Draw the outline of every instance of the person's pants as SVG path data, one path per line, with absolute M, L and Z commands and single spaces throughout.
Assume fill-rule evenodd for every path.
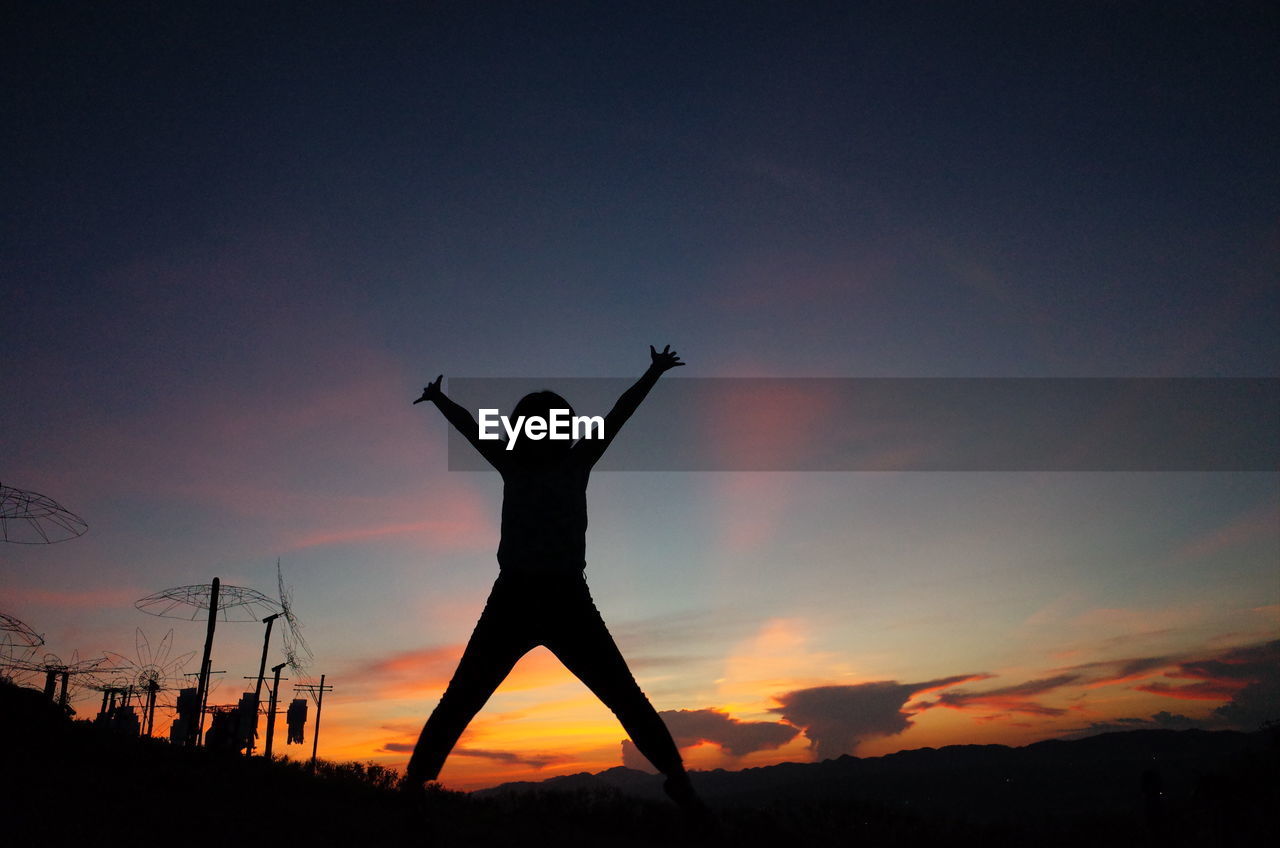
M 680 754 L 666 726 L 635 681 L 592 600 L 583 575 L 525 577 L 503 572 L 498 578 L 458 666 L 442 698 L 424 726 L 407 769 L 408 778 L 417 781 L 434 781 L 463 731 L 523 655 L 537 645 L 544 645 L 615 714 L 637 748 L 655 767 L 668 776 L 684 773 Z

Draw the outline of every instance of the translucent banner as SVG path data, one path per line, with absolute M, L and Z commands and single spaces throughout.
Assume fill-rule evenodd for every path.
M 664 376 L 612 442 L 597 469 L 623 471 L 1277 471 L 1280 466 L 1280 379 L 1174 378 L 687 378 Z M 635 378 L 452 378 L 445 387 L 447 394 L 478 417 L 481 409 L 495 409 L 506 416 L 527 392 L 549 389 L 565 397 L 577 416 L 604 416 Z M 490 470 L 488 463 L 451 427 L 448 453 L 450 470 Z

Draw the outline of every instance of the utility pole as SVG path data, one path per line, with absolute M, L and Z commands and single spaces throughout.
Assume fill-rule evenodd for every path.
M 273 677 L 273 682 L 270 695 L 264 755 L 269 761 L 272 756 L 273 740 L 278 698 L 278 691 L 281 678 L 281 671 L 287 662 L 272 667 Z
M 151 737 L 153 732 L 154 718 L 157 696 L 160 686 L 156 680 L 152 679 L 147 681 L 146 712 L 145 720 L 146 728 L 146 736 Z
M 187 746 L 200 745 L 203 732 L 205 705 L 208 692 L 208 679 L 211 659 L 210 658 L 217 618 L 220 583 L 220 579 L 216 577 L 212 580 L 206 636 L 200 670 L 200 676 L 197 689 L 197 701 L 199 712 L 193 733 L 188 734 Z
M 246 756 L 252 756 L 255 743 L 257 724 L 257 706 L 260 701 L 261 690 L 265 673 L 270 637 L 274 621 L 284 613 L 276 613 L 261 620 L 266 626 L 259 671 L 256 680 L 256 685 L 254 695 L 254 706 L 253 731 L 246 749 Z
M 325 685 L 326 675 L 322 674 L 319 684 L 295 684 L 295 691 L 305 691 L 312 695 L 317 704 L 316 721 L 313 733 L 313 750 L 309 768 L 314 772 L 317 754 L 323 696 L 326 691 L 332 691 L 333 687 Z
M 225 670 L 212 671 L 206 667 L 204 671 L 197 673 L 187 673 L 183 676 L 197 676 L 205 681 L 205 690 L 202 698 L 197 687 L 198 730 L 196 741 L 200 741 L 198 736 L 202 735 L 204 716 L 206 711 L 209 692 L 208 679 L 215 674 L 225 674 Z M 194 728 L 189 733 L 187 745 L 196 744 L 191 741 L 192 735 L 196 733 Z

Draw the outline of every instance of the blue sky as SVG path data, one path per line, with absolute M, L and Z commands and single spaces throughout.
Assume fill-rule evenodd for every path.
M 197 4 L 138 15 L 85 3 L 5 12 L 3 334 L 10 367 L 0 372 L 0 481 L 59 498 L 90 522 L 86 537 L 51 547 L 0 550 L 0 609 L 33 625 L 59 654 L 123 651 L 135 628 L 167 629 L 132 609 L 132 599 L 169 586 L 221 579 L 270 590 L 279 556 L 334 692 L 333 756 L 396 763 L 437 697 L 494 577 L 500 492 L 493 476 L 446 472 L 444 421 L 411 401 L 432 376 L 638 376 L 651 343 L 676 347 L 690 377 L 1277 377 L 1275 12 L 1266 6 L 945 4 L 559 5 L 445 3 L 277 6 Z M 989 675 L 957 686 L 990 693 L 1084 663 L 1147 657 L 1157 677 L 1277 637 L 1276 474 L 611 474 L 593 479 L 588 557 L 595 596 L 660 710 L 720 710 L 741 721 L 776 721 L 778 696 L 812 687 Z M 454 757 L 444 779 L 461 786 L 617 763 L 620 731 L 552 662 L 534 658 L 464 742 L 476 751 L 523 751 L 533 766 L 482 755 Z M 1143 681 L 1087 690 L 1082 678 L 1039 713 L 1010 710 L 1006 694 L 933 707 L 916 695 L 911 729 L 843 744 L 862 753 L 946 742 L 1023 741 L 1167 709 L 1207 723 L 1240 687 L 1197 701 L 1138 690 Z M 701 765 L 814 756 L 805 736 L 731 762 L 715 740 L 693 740 L 686 755 Z M 231 677 L 252 671 L 256 629 L 227 630 L 219 649 Z M 198 628 L 174 623 L 182 651 L 195 648 Z M 575 752 L 550 764 L 534 753 Z

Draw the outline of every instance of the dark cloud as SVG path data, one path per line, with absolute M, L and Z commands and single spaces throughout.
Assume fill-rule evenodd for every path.
M 1261 727 L 1264 723 L 1280 719 L 1280 675 L 1274 668 L 1266 678 L 1250 683 L 1234 695 L 1231 701 L 1215 709 L 1214 715 L 1234 728 L 1242 730 L 1255 730 Z
M 1164 670 L 1163 680 L 1149 680 L 1133 689 L 1188 700 L 1227 701 L 1203 719 L 1162 710 L 1147 717 L 1124 717 L 1092 723 L 1072 735 L 1089 735 L 1109 731 L 1145 729 L 1233 728 L 1252 731 L 1267 721 L 1280 719 L 1280 640 L 1231 649 L 1209 657 L 1148 656 L 1090 663 L 1067 668 L 1053 675 L 1008 686 L 979 690 L 949 688 L 961 683 L 982 679 L 988 675 L 959 676 L 914 685 L 887 681 L 846 686 L 825 686 L 795 691 L 780 697 L 777 711 L 785 721 L 802 728 L 820 759 L 853 752 L 864 739 L 896 735 L 911 727 L 914 712 L 941 707 L 981 712 L 975 719 L 1009 721 L 1015 716 L 1059 717 L 1069 710 L 1045 703 L 1042 697 L 1066 688 L 1094 687 L 1141 680 Z M 929 701 L 916 701 L 909 712 L 903 707 L 913 697 L 933 689 L 947 689 Z
M 1177 657 L 1163 656 L 1150 656 L 1094 662 L 1073 666 L 1062 671 L 1076 673 L 1089 679 L 1086 685 L 1096 688 L 1101 686 L 1138 680 L 1149 675 L 1178 661 Z
M 1243 686 L 1232 681 L 1210 680 L 1203 680 L 1189 684 L 1170 683 L 1157 681 L 1134 687 L 1139 691 L 1185 700 L 1221 700 L 1231 698 Z M 1178 676 L 1174 671 L 1165 676 Z
M 562 754 L 534 754 L 530 755 L 504 751 L 497 751 L 459 747 L 452 750 L 452 755 L 481 758 L 512 764 L 525 765 L 535 769 L 540 769 L 553 764 L 569 761 L 570 757 Z
M 1266 721 L 1280 719 L 1280 640 L 1233 648 L 1209 657 L 1150 657 L 1085 664 L 1067 670 L 1086 673 L 1099 672 L 1103 675 L 1089 682 L 1094 686 L 1148 677 L 1151 672 L 1164 669 L 1163 678 L 1132 687 L 1138 691 L 1189 701 L 1227 701 L 1202 720 L 1161 710 L 1148 718 L 1122 718 L 1093 723 L 1078 732 L 1084 735 L 1121 729 L 1154 728 L 1186 729 L 1194 727 L 1254 730 Z
M 717 745 L 726 753 L 734 757 L 740 757 L 756 751 L 775 749 L 794 739 L 800 730 L 796 727 L 778 722 L 762 721 L 742 721 L 716 709 L 664 711 L 659 713 L 679 748 L 683 748 L 707 742 Z M 648 762 L 630 740 L 624 740 L 622 745 L 623 765 L 632 768 L 652 770 Z
M 1042 716 L 1062 716 L 1067 710 L 1046 705 L 1038 701 L 1036 697 L 1080 681 L 1081 677 L 1077 674 L 1061 674 L 1053 677 L 1034 680 L 1010 686 L 981 691 L 960 690 L 942 693 L 937 700 L 924 706 L 929 707 L 946 707 L 958 709 L 975 708 L 1012 714 L 1017 713 Z
M 1236 649 L 1211 662 L 1191 665 L 1191 672 L 1217 673 L 1223 679 L 1248 682 L 1233 695 L 1230 702 L 1215 709 L 1214 716 L 1233 727 L 1243 730 L 1255 730 L 1266 722 L 1280 719 L 1280 640 Z
M 1267 642 L 1234 648 L 1213 659 L 1183 664 L 1188 676 L 1201 674 L 1238 679 L 1252 679 L 1264 674 L 1273 673 L 1280 664 L 1280 639 Z
M 779 706 L 773 709 L 786 721 L 803 729 L 819 759 L 827 759 L 854 752 L 859 744 L 867 738 L 897 735 L 911 726 L 911 715 L 902 709 L 914 695 L 927 691 L 941 689 L 981 676 L 962 675 L 927 682 L 903 684 L 891 680 L 851 685 L 822 686 L 793 691 L 778 697 Z
M 507 763 L 523 765 L 538 769 L 568 760 L 567 755 L 551 754 L 538 754 L 528 755 L 511 752 L 458 747 L 453 749 L 451 755 L 484 758 Z M 380 747 L 379 752 L 390 753 L 412 753 L 415 747 L 414 743 L 389 742 Z
M 1162 729 L 1189 729 L 1203 726 L 1204 722 L 1179 714 L 1173 714 L 1166 711 L 1159 711 L 1151 716 L 1152 722 Z
M 1173 714 L 1166 711 L 1159 711 L 1148 718 L 1132 717 L 1124 717 L 1102 722 L 1092 722 L 1088 725 L 1064 735 L 1068 738 L 1078 738 L 1111 732 L 1147 729 L 1165 729 L 1180 730 L 1209 727 L 1212 723 L 1179 714 Z
M 798 728 L 777 722 L 763 721 L 741 721 L 715 709 L 665 711 L 660 713 L 680 748 L 706 741 L 717 744 L 729 754 L 738 757 L 757 751 L 775 749 L 791 741 L 799 732 Z
M 1228 700 L 1213 711 L 1212 723 L 1244 730 L 1253 730 L 1266 721 L 1280 718 L 1280 639 L 1231 649 L 1213 657 L 1181 662 L 1163 675 L 1170 682 L 1156 681 L 1135 688 L 1142 691 L 1185 700 Z

